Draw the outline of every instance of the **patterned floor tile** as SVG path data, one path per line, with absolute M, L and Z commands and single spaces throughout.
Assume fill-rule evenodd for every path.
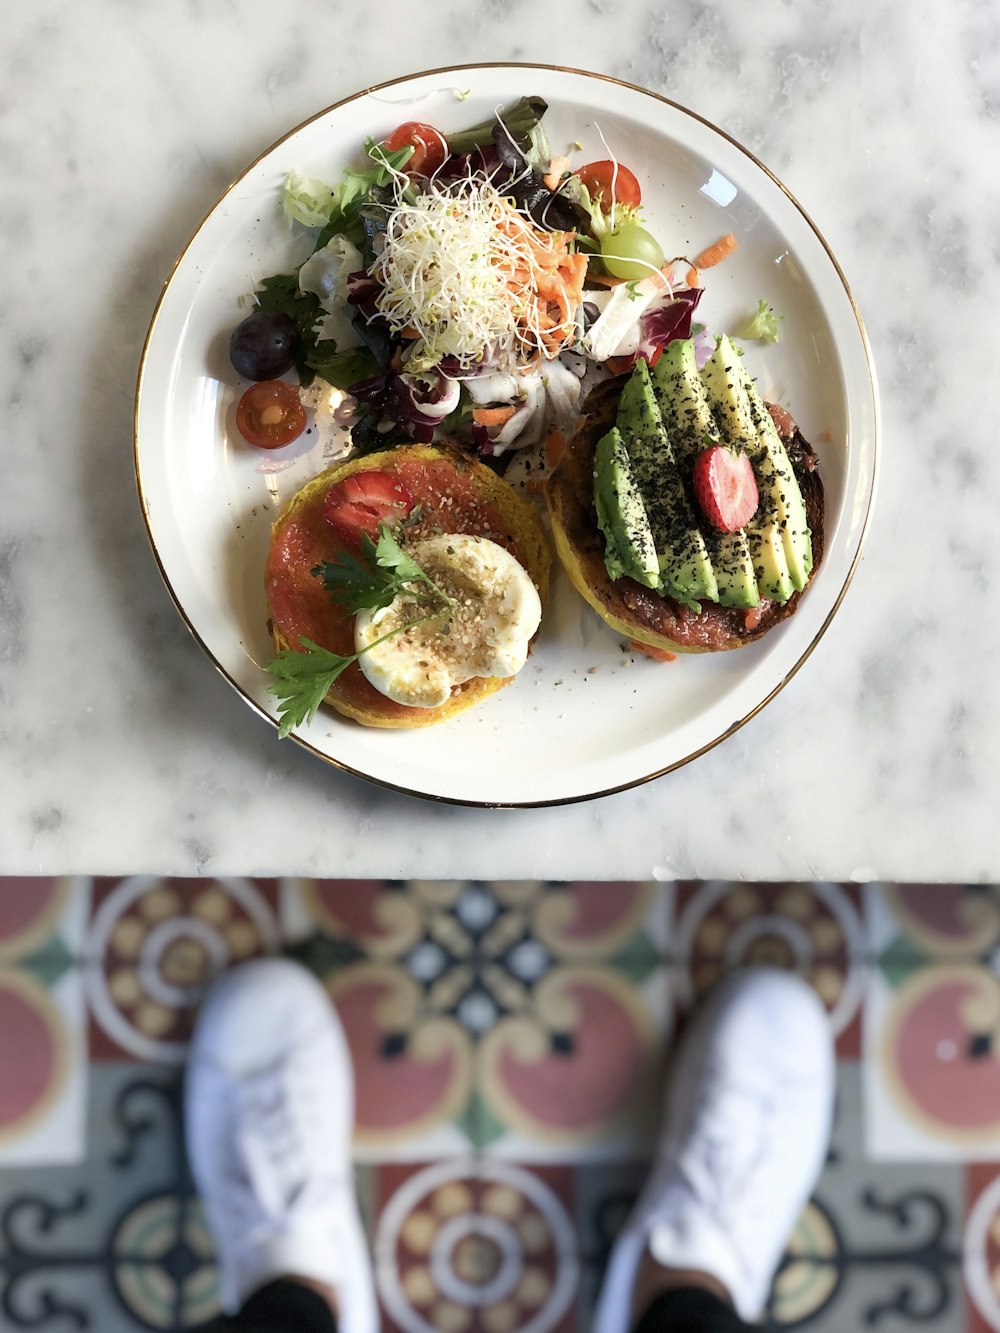
M 966 1170 L 966 1190 L 967 1212 L 963 1242 L 963 1273 L 969 1305 L 968 1333 L 996 1333 L 1000 1328 L 1000 1172 L 995 1163 L 971 1164 Z
M 28 960 L 77 958 L 82 953 L 90 906 L 91 882 L 88 877 L 0 877 L 0 966 Z
M 825 1333 L 868 1326 L 897 1331 L 915 1323 L 939 1333 L 953 1333 L 963 1327 L 964 1298 L 961 1277 L 961 1233 L 966 1189 L 961 1168 L 936 1162 L 872 1163 L 864 1147 L 864 1103 L 860 1065 L 843 1061 L 838 1067 L 838 1102 L 836 1122 L 828 1162 L 809 1208 L 800 1223 L 784 1268 L 777 1281 L 770 1315 L 779 1326 L 795 1325 L 807 1318 L 809 1329 Z
M 22 1165 L 79 1160 L 85 1153 L 85 1100 L 88 1070 L 82 980 L 72 958 L 78 952 L 88 904 L 88 884 L 84 881 L 56 879 L 0 879 L 0 1165 Z
M 85 1104 L 88 1075 L 85 1010 L 80 972 L 73 964 L 48 959 L 27 962 L 18 967 L 0 967 L 0 1167 L 81 1160 L 86 1152 Z
M 50 1167 L 28 1173 L 6 1172 L 0 1178 L 0 1279 L 3 1283 L 3 1307 L 13 1328 L 100 1328 L 103 1333 L 133 1333 L 138 1328 L 170 1328 L 193 1324 L 216 1309 L 209 1243 L 187 1183 L 180 1153 L 179 1082 L 131 1063 L 98 1065 L 91 1071 L 88 1155 L 86 1162 L 74 1167 Z
M 858 886 L 829 884 L 709 882 L 677 885 L 675 923 L 670 944 L 679 966 L 676 975 L 680 1007 L 686 1008 L 725 973 L 741 966 L 766 965 L 787 968 L 801 974 L 816 990 L 828 1010 L 840 1058 L 857 1058 L 860 1048 L 860 1017 L 868 964 L 868 954 Z
M 954 885 L 891 885 L 869 893 L 867 914 L 872 945 L 877 948 L 877 963 L 870 976 L 865 1008 L 865 1043 L 870 1149 L 875 1156 L 955 1160 L 1000 1159 L 1000 954 L 1000 895 L 994 887 L 966 887 Z
M 313 881 L 282 884 L 282 918 L 300 958 L 325 978 L 348 1034 L 356 1069 L 359 1149 L 369 1159 L 434 1157 L 471 1148 L 511 1157 L 574 1158 L 587 1149 L 616 1152 L 643 1129 L 634 1111 L 654 1084 L 670 1013 L 659 957 L 667 934 L 663 892 L 653 884 Z
M 897 958 L 904 962 L 917 959 L 990 958 L 1000 944 L 1000 885 L 912 884 L 868 884 L 865 899 L 866 924 L 872 953 L 888 971 Z
M 148 876 L 95 880 L 93 911 L 86 942 L 87 962 L 85 973 L 91 1017 L 90 1047 L 92 1059 L 131 1059 L 169 1064 L 183 1063 L 193 1019 L 204 991 L 214 976 L 234 963 L 278 950 L 281 942 L 277 918 L 277 886 L 272 882 L 236 878 L 176 879 Z
M 528 1167 L 508 1161 L 462 1158 L 424 1165 L 379 1168 L 380 1214 L 374 1252 L 379 1295 L 385 1316 L 384 1328 L 402 1333 L 511 1333 L 528 1327 L 536 1333 L 567 1333 L 574 1325 L 580 1268 L 573 1216 L 573 1171 L 564 1167 Z

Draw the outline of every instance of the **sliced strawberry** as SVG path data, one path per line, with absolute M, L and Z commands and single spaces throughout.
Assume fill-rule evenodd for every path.
M 392 523 L 407 516 L 414 507 L 413 498 L 408 489 L 393 475 L 384 471 L 372 470 L 349 475 L 330 489 L 324 498 L 324 516 L 343 546 L 352 550 L 360 550 L 362 533 L 367 533 L 372 539 L 376 538 L 380 522 Z
M 695 460 L 693 478 L 695 496 L 705 516 L 712 527 L 721 532 L 734 532 L 745 526 L 757 511 L 759 500 L 757 484 L 749 457 L 744 453 L 735 453 L 724 446 L 712 446 L 701 453 Z

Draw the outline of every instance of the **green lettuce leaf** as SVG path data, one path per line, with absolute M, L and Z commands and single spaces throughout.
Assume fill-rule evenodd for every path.
M 731 336 L 746 340 L 756 340 L 768 343 L 777 343 L 780 338 L 780 323 L 782 319 L 765 300 L 760 299 L 757 312 L 733 332 Z

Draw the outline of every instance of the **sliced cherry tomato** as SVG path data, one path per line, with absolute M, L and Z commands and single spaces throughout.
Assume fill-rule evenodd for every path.
M 635 175 L 627 168 L 610 160 L 594 161 L 582 167 L 576 173 L 593 200 L 599 195 L 603 196 L 602 205 L 604 211 L 608 211 L 613 203 L 636 209 L 641 204 L 641 188 Z
M 360 550 L 362 533 L 366 533 L 375 540 L 380 522 L 392 523 L 405 517 L 414 507 L 413 497 L 406 487 L 393 475 L 383 471 L 373 470 L 351 474 L 330 488 L 324 499 L 324 516 L 333 529 L 340 543 L 348 549 Z
M 440 132 L 428 124 L 420 122 L 408 122 L 397 127 L 384 143 L 388 151 L 397 151 L 406 147 L 412 147 L 414 152 L 402 168 L 409 174 L 431 175 L 442 165 L 449 155 L 447 142 Z
M 264 449 L 276 449 L 291 442 L 302 433 L 306 425 L 306 414 L 295 385 L 275 380 L 266 380 L 253 384 L 241 397 L 236 410 L 236 426 L 243 437 L 251 444 Z

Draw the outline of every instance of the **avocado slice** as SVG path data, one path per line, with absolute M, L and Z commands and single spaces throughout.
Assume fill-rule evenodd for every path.
M 605 564 L 611 579 L 627 576 L 649 588 L 657 589 L 660 577 L 659 564 L 643 498 L 636 484 L 627 450 L 618 428 L 614 426 L 596 445 L 594 467 L 594 499 L 598 522 L 606 541 Z
M 746 530 L 761 595 L 785 603 L 794 591 L 804 587 L 812 566 L 811 538 L 802 497 L 790 462 L 770 415 L 731 340 L 723 335 L 702 373 L 714 407 L 718 428 L 724 442 L 746 451 L 753 465 L 760 493 L 760 507 Z
M 622 393 L 617 414 L 617 426 L 625 443 L 638 488 L 644 501 L 660 569 L 660 587 L 664 593 L 682 602 L 717 601 L 718 585 L 704 538 L 697 525 L 653 392 L 647 363 L 640 358 Z
M 745 387 L 759 438 L 766 444 L 768 457 L 774 461 L 774 484 L 780 487 L 778 499 L 786 518 L 781 527 L 784 551 L 793 585 L 797 591 L 806 587 L 813 565 L 812 536 L 800 488 L 780 435 L 772 417 L 759 393 L 753 380 L 744 369 Z
M 674 450 L 677 462 L 684 475 L 691 476 L 697 456 L 706 448 L 720 443 L 706 387 L 697 366 L 693 339 L 676 339 L 666 346 L 651 375 L 653 391 Z M 718 600 L 722 605 L 746 608 L 758 606 L 760 598 L 749 544 L 745 531 L 721 534 L 703 522 L 701 529 L 717 580 Z

